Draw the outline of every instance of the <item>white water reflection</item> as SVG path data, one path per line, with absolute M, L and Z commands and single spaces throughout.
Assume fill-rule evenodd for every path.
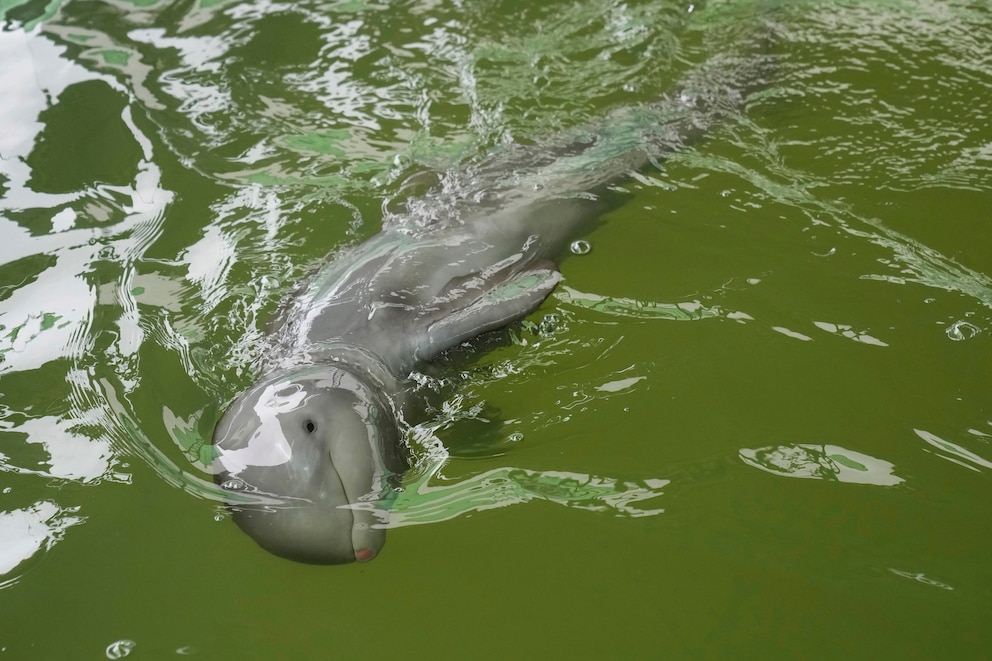
M 39 456 L 33 452 L 26 453 L 34 460 L 29 464 L 25 461 L 20 462 L 0 452 L 0 470 L 21 474 L 91 483 L 107 477 L 119 478 L 110 472 L 114 456 L 109 442 L 105 439 L 91 439 L 73 432 L 72 428 L 80 421 L 47 416 L 37 418 L 29 418 L 16 425 L 8 419 L 0 420 L 0 430 L 24 435 L 26 443 L 39 445 L 45 456 Z
M 886 347 L 889 345 L 881 340 L 870 335 L 866 332 L 857 330 L 848 324 L 843 324 L 821 321 L 814 321 L 813 324 L 818 328 L 826 332 L 839 335 L 859 343 L 882 347 Z
M 797 331 L 794 331 L 782 326 L 771 326 L 771 329 L 784 335 L 791 338 L 806 342 L 812 341 L 814 339 Z
M 834 445 L 802 444 L 783 444 L 755 449 L 744 448 L 739 451 L 739 457 L 747 465 L 780 476 L 883 486 L 892 486 L 902 483 L 904 479 L 894 474 L 894 465 L 886 461 Z
M 0 126 L 0 237 L 0 264 L 19 277 L 0 300 L 0 374 L 3 396 L 0 471 L 46 486 L 53 480 L 91 485 L 107 480 L 127 482 L 131 477 L 120 470 L 114 439 L 120 435 L 91 377 L 94 363 L 113 364 L 127 389 L 138 383 L 134 363 L 144 336 L 136 305 L 133 264 L 157 237 L 172 194 L 161 187 L 161 172 L 153 160 L 152 144 L 132 119 L 129 93 L 113 78 L 89 71 L 65 57 L 66 50 L 36 30 L 0 30 Z M 81 182 L 51 182 L 48 170 L 54 166 L 44 148 L 52 122 L 65 121 L 64 98 L 80 90 L 110 104 L 124 103 L 119 115 L 108 114 L 110 123 L 133 138 L 137 156 L 128 184 L 111 184 L 83 170 Z M 46 498 L 0 512 L 0 587 L 12 584 L 22 562 L 62 541 L 66 529 L 85 520 L 79 503 L 68 502 L 75 491 L 45 489 Z M 65 390 L 49 392 L 47 402 L 23 391 L 22 383 L 65 383 Z M 110 335 L 93 329 L 96 315 L 109 316 Z M 9 499 L 34 491 L 18 486 Z
M 66 508 L 48 500 L 42 500 L 29 507 L 0 512 L 0 589 L 7 587 L 17 581 L 16 577 L 6 579 L 17 567 L 40 551 L 46 550 L 62 539 L 65 530 L 72 526 L 83 522 L 84 518 L 76 515 L 78 508 Z
M 916 581 L 927 586 L 934 587 L 950 591 L 955 590 L 952 586 L 927 576 L 921 572 L 914 572 L 899 570 L 893 568 L 889 568 L 890 572 L 898 576 Z
M 992 469 L 992 462 L 957 444 L 946 440 L 928 431 L 920 429 L 913 429 L 917 436 L 937 450 L 934 454 L 942 458 L 977 472 L 981 469 Z

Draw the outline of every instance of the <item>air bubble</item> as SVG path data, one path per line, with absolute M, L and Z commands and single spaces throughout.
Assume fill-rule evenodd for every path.
M 516 443 L 522 441 L 524 437 L 523 433 L 519 432 L 512 432 L 508 437 L 508 441 Z
M 238 478 L 232 478 L 224 481 L 221 485 L 221 489 L 228 491 L 241 491 L 245 490 L 247 486 L 245 482 Z
M 587 254 L 591 251 L 592 247 L 588 241 L 584 240 L 577 240 L 572 242 L 570 246 L 570 250 L 573 254 L 578 255 L 583 255 Z
M 946 334 L 952 341 L 962 341 L 970 339 L 981 332 L 979 328 L 967 322 L 958 320 L 945 330 Z
M 120 659 L 126 657 L 133 651 L 136 646 L 136 642 L 128 639 L 123 639 L 107 645 L 106 652 L 106 657 L 109 659 Z

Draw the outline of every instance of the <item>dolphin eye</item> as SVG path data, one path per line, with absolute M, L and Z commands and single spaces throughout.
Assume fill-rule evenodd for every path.
M 316 429 L 316 424 L 311 420 L 307 420 L 304 424 L 305 430 L 309 433 L 313 433 Z

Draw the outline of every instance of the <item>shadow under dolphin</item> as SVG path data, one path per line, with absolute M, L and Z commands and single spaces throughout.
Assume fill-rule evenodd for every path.
M 691 73 L 672 93 L 648 105 L 618 109 L 597 124 L 561 134 L 540 145 L 504 147 L 472 168 L 449 176 L 425 196 L 408 200 L 405 212 L 384 220 L 384 230 L 364 243 L 341 251 L 312 277 L 285 309 L 272 335 L 272 352 L 259 381 L 232 402 L 214 429 L 216 481 L 230 494 L 234 521 L 263 548 L 279 556 L 307 563 L 336 564 L 376 558 L 385 543 L 384 517 L 407 464 L 401 430 L 412 389 L 407 375 L 439 354 L 483 333 L 524 318 L 538 307 L 562 279 L 556 263 L 571 241 L 613 202 L 607 187 L 701 136 L 714 125 L 739 113 L 750 92 L 762 85 L 767 75 L 767 55 L 715 57 Z M 249 493 L 264 504 L 241 504 Z

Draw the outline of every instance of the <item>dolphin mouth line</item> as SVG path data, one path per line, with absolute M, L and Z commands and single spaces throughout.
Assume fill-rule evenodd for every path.
M 349 536 L 351 551 L 356 561 L 361 562 L 372 559 L 375 554 L 371 550 L 363 548 L 361 549 L 356 548 L 354 540 L 355 520 L 355 513 L 351 506 L 359 501 L 357 496 L 350 491 L 346 482 L 342 477 L 338 469 L 333 450 L 328 449 L 328 456 L 333 474 L 345 496 L 346 504 L 336 506 L 336 509 L 346 511 L 350 519 Z
M 335 479 L 336 479 L 342 490 L 348 503 L 353 502 L 353 497 L 348 488 L 339 471 L 338 470 L 333 451 L 328 449 L 328 458 L 331 463 L 331 470 Z M 336 506 L 340 509 L 341 509 L 341 506 Z

